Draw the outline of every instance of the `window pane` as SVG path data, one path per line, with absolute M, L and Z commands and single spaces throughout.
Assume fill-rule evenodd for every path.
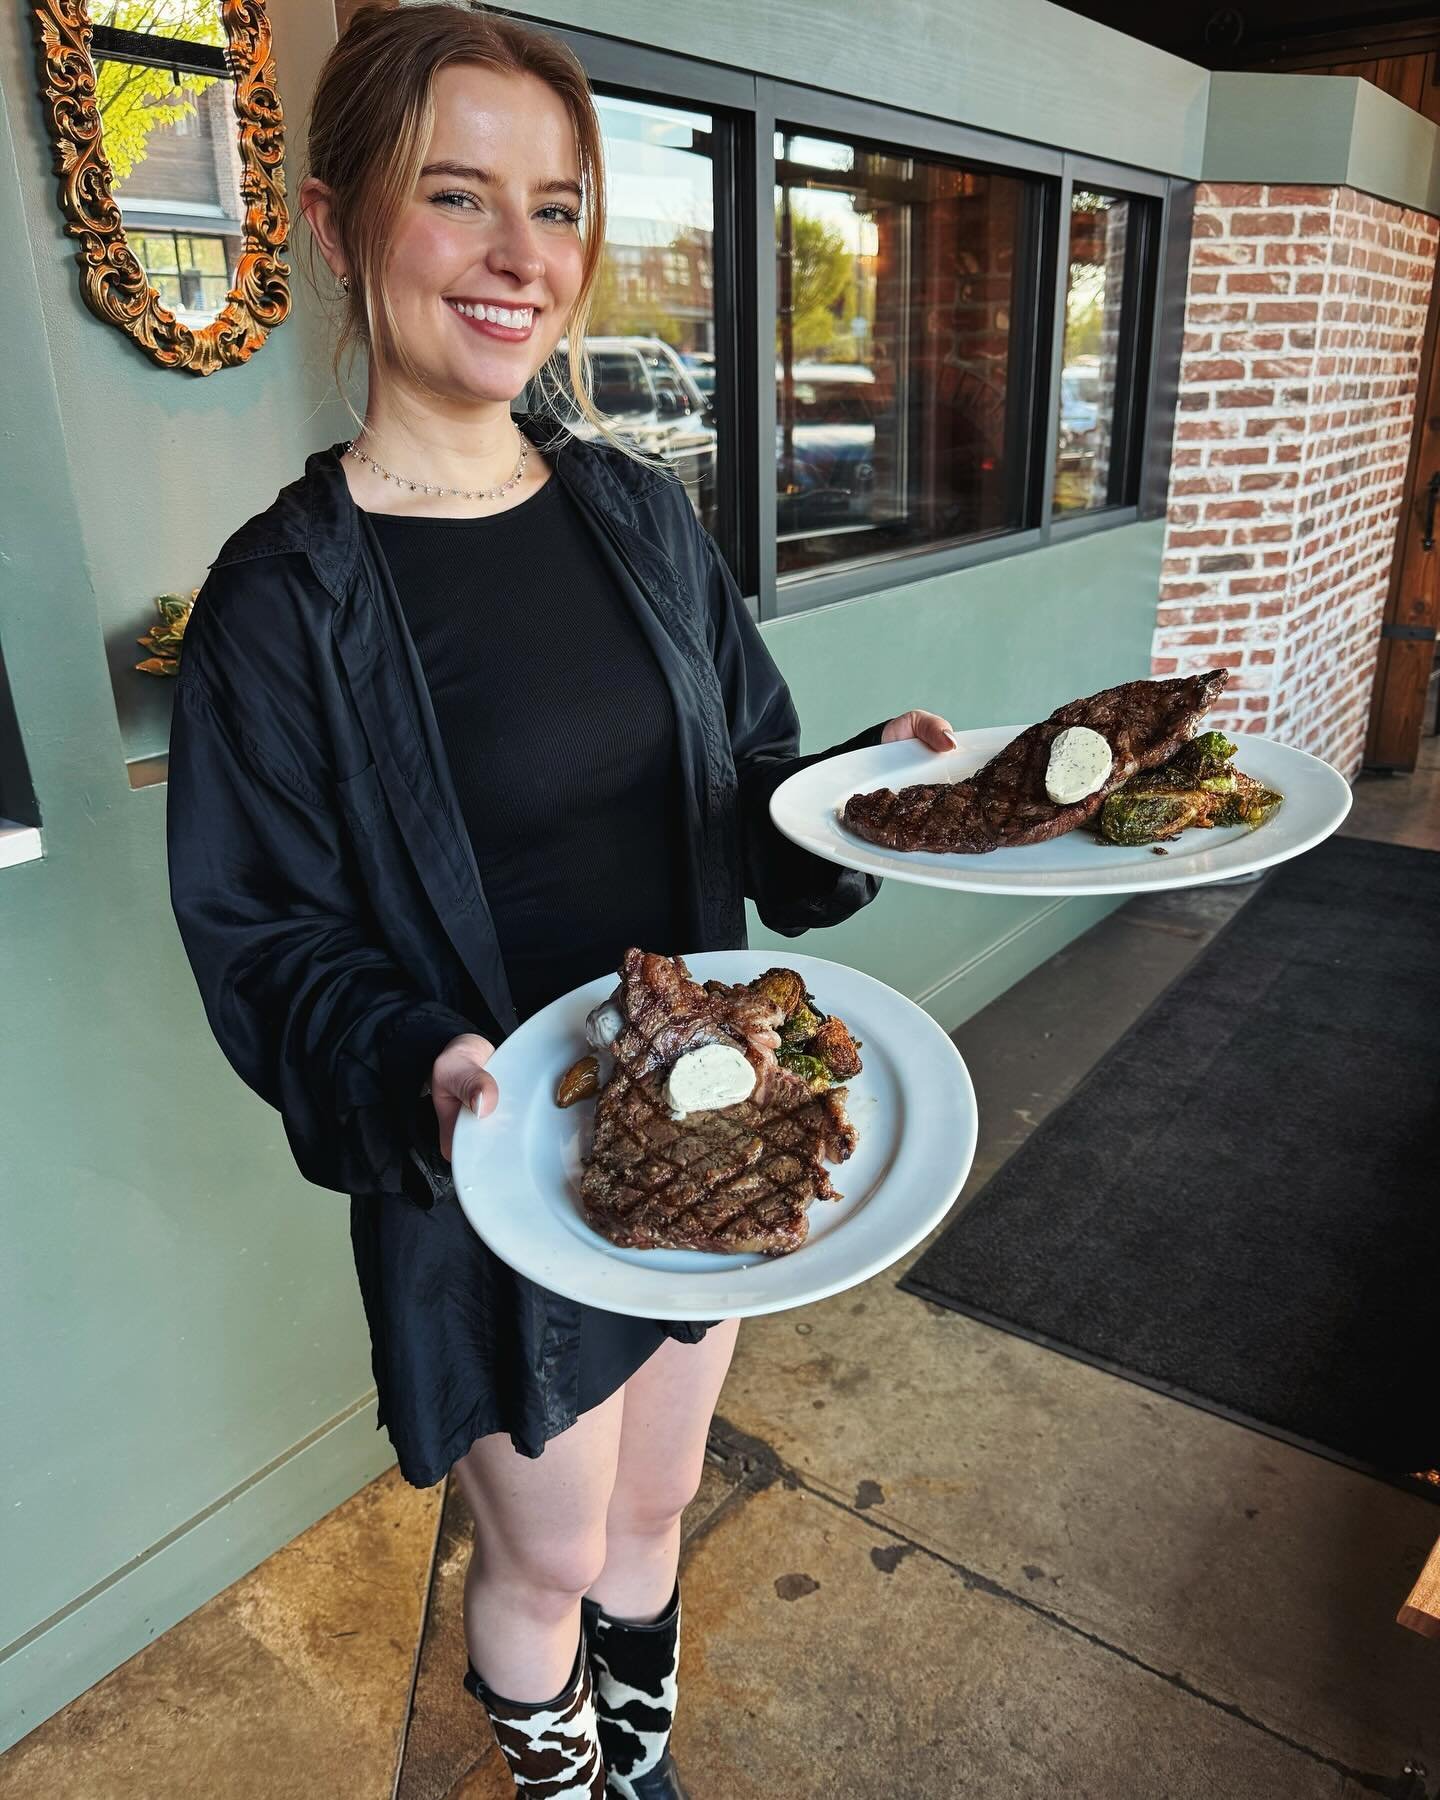
M 1016 177 L 810 135 L 783 127 L 776 133 L 778 571 L 796 572 L 1013 528 L 1023 524 L 1025 363 L 1017 265 L 1028 257 L 1027 182 Z
M 1084 511 L 1108 504 L 1127 245 L 1133 203 L 1123 197 L 1076 189 L 1072 194 L 1069 257 L 1059 407 L 1059 439 L 1053 498 L 1058 513 Z
M 608 192 L 607 243 L 585 345 L 595 405 L 648 454 L 661 456 L 681 478 L 702 522 L 715 529 L 717 433 L 708 403 L 714 380 L 715 332 L 713 285 L 714 181 L 710 116 L 673 107 L 596 95 L 604 133 Z M 577 418 L 571 424 L 577 436 L 594 436 L 593 428 Z M 709 383 L 703 389 L 697 377 L 704 371 Z

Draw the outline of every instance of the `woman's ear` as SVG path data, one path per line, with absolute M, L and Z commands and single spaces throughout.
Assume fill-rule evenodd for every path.
M 308 176 L 302 180 L 298 193 L 298 205 L 319 245 L 325 260 L 334 275 L 346 273 L 344 253 L 334 229 L 333 209 L 330 189 L 316 178 Z

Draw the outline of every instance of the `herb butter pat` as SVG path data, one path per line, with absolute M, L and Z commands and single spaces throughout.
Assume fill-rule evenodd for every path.
M 731 1045 L 713 1044 L 689 1052 L 679 1057 L 671 1069 L 665 1088 L 665 1099 L 675 1120 L 683 1119 L 688 1113 L 718 1109 L 739 1103 L 750 1097 L 755 1085 L 755 1070 L 742 1052 Z
M 1050 799 L 1058 805 L 1073 804 L 1095 794 L 1110 776 L 1113 765 L 1113 752 L 1104 736 L 1089 727 L 1076 726 L 1064 729 L 1053 739 L 1045 780 L 1046 791 Z

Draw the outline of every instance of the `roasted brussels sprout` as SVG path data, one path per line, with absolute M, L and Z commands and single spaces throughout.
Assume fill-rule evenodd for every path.
M 803 980 L 795 971 L 783 968 L 774 968 L 754 979 L 749 985 L 753 991 L 763 996 L 782 1009 L 787 1020 L 805 1003 L 807 996 Z
M 846 1080 L 860 1073 L 861 1067 L 857 1044 L 842 1021 L 832 1017 L 826 1021 L 814 1035 L 808 1046 L 809 1052 L 820 1060 L 837 1080 Z
M 814 1093 L 823 1093 L 837 1084 L 836 1079 L 820 1058 L 805 1053 L 795 1048 L 783 1046 L 776 1055 L 781 1066 L 804 1080 Z
M 783 1043 L 798 1047 L 807 1043 L 820 1029 L 823 1023 L 822 1017 L 803 999 L 801 1003 L 781 1027 L 781 1038 Z
M 1128 784 L 1105 799 L 1096 830 L 1102 840 L 1124 846 L 1136 846 L 1175 836 L 1188 826 L 1205 818 L 1208 808 L 1205 797 L 1194 793 L 1150 792 Z
M 1283 796 L 1250 777 L 1238 772 L 1236 790 L 1220 802 L 1214 812 L 1214 824 L 1222 826 L 1244 825 L 1253 830 L 1266 822 L 1282 804 Z
M 1268 820 L 1283 799 L 1231 765 L 1237 746 L 1218 731 L 1208 731 L 1192 739 L 1164 764 L 1133 778 L 1107 797 L 1094 829 L 1102 840 L 1131 847 L 1173 838 L 1187 828 L 1246 825 L 1253 829 Z
M 1201 779 L 1225 773 L 1225 764 L 1235 755 L 1237 746 L 1217 730 L 1200 733 L 1185 744 L 1161 767 L 1166 771 L 1181 772 Z

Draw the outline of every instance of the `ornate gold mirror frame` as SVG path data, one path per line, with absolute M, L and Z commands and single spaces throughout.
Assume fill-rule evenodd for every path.
M 281 258 L 289 230 L 283 176 L 283 119 L 276 86 L 265 0 L 221 0 L 242 166 L 243 238 L 235 283 L 221 312 L 204 328 L 190 328 L 168 310 L 127 243 L 120 209 L 112 194 L 113 172 L 105 151 L 90 47 L 92 31 L 86 0 L 37 0 L 33 10 L 39 33 L 40 74 L 67 232 L 80 240 L 81 295 L 94 314 L 124 331 L 160 365 L 202 375 L 246 361 L 289 311 L 289 267 Z

